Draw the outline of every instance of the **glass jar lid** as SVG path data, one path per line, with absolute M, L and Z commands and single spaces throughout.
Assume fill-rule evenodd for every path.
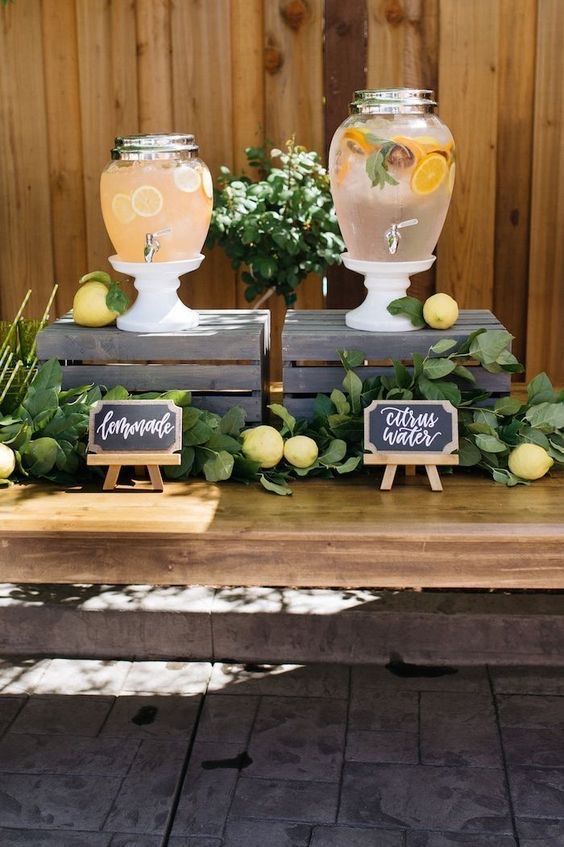
M 375 89 L 359 90 L 354 93 L 354 99 L 351 105 L 351 113 L 384 114 L 406 114 L 431 112 L 437 104 L 434 99 L 434 91 L 426 89 L 402 88 L 390 88 L 388 89 Z
M 111 152 L 111 159 L 130 160 L 148 160 L 174 158 L 190 158 L 198 156 L 199 148 L 194 135 L 177 133 L 159 133 L 150 134 L 115 137 L 115 145 Z

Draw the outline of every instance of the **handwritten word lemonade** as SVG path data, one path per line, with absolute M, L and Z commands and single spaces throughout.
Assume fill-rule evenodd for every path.
M 337 130 L 332 141 L 329 158 L 331 189 L 341 230 L 350 255 L 354 258 L 373 261 L 410 261 L 425 258 L 432 254 L 445 220 L 455 180 L 455 152 L 453 138 L 449 130 L 432 111 L 435 105 L 430 96 L 433 92 L 407 89 L 358 92 L 351 108 L 352 113 Z
M 150 135 L 116 139 L 116 146 L 112 152 L 112 160 L 105 168 L 101 177 L 100 188 L 102 212 L 106 228 L 118 256 L 124 261 L 143 262 L 147 234 L 159 233 L 159 248 L 152 261 L 161 262 L 191 258 L 200 254 L 210 223 L 213 200 L 213 183 L 207 166 L 197 155 L 198 149 L 193 136 L 167 135 Z

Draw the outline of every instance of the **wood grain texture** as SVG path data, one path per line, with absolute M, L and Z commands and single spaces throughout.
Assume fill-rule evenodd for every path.
M 143 133 L 156 132 L 169 132 L 174 130 L 172 95 L 171 36 L 170 0 L 136 0 L 135 6 L 136 16 L 139 118 L 139 131 Z
M 533 134 L 537 0 L 500 0 L 497 151 L 494 282 L 494 310 L 515 337 L 513 353 L 524 363 L 526 342 L 531 180 L 533 152 Z
M 562 41 L 564 26 L 564 5 L 558 0 L 539 0 L 534 143 L 531 224 L 530 274 L 529 283 L 527 353 L 527 375 L 531 376 L 545 369 L 557 383 L 564 379 L 564 363 L 562 333 L 564 318 L 564 288 L 563 284 L 564 262 L 564 148 L 563 140 L 564 122 L 564 55 Z
M 40 8 L 36 2 L 0 7 L 0 53 L 2 64 L 0 76 L 0 147 L 2 151 L 0 170 L 0 229 L 3 243 L 0 294 L 2 313 L 9 319 L 14 317 L 27 289 L 32 288 L 33 293 L 27 314 L 41 317 L 53 285 L 53 261 L 49 185 L 48 144 L 45 97 L 45 86 Z
M 439 65 L 440 115 L 452 131 L 456 143 L 457 165 L 456 182 L 449 212 L 438 247 L 437 288 L 454 296 L 461 307 L 491 307 L 493 303 L 494 237 L 496 190 L 496 145 L 498 96 L 499 0 L 473 0 L 469 3 L 456 0 L 440 0 L 440 50 Z
M 45 90 L 49 154 L 49 180 L 51 223 L 53 229 L 54 277 L 59 286 L 56 299 L 57 313 L 63 313 L 71 307 L 78 280 L 87 270 L 85 209 L 80 103 L 76 10 L 75 0 L 42 0 L 41 7 L 45 76 Z M 67 33 L 67 38 L 61 38 L 61 32 Z
M 254 487 L 192 483 L 167 483 L 164 494 L 123 491 L 101 495 L 99 487 L 68 492 L 52 486 L 15 486 L 0 497 L 0 521 L 3 529 L 0 550 L 0 580 L 7 582 L 57 582 L 299 586 L 304 587 L 373 587 L 564 588 L 563 524 L 560 503 L 564 479 L 556 474 L 531 486 L 507 490 L 484 478 L 456 473 L 444 480 L 444 493 L 432 493 L 421 476 L 399 480 L 391 493 L 378 490 L 382 472 L 376 471 L 365 479 L 296 482 L 292 498 L 275 498 Z

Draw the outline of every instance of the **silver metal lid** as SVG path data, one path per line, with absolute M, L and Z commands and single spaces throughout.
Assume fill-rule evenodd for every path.
M 391 88 L 389 89 L 377 89 L 359 90 L 354 93 L 354 99 L 351 105 L 351 113 L 382 114 L 403 114 L 431 112 L 437 104 L 434 99 L 434 91 L 426 89 L 404 88 Z
M 168 133 L 157 133 L 152 134 L 124 136 L 115 138 L 115 146 L 111 151 L 111 158 L 125 160 L 145 160 L 175 158 L 190 158 L 198 156 L 199 148 L 193 134 Z

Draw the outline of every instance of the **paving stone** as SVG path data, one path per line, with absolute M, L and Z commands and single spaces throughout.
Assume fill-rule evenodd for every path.
M 418 731 L 419 717 L 419 697 L 417 692 L 408 691 L 404 692 L 378 691 L 368 688 L 362 688 L 357 685 L 352 688 L 350 704 L 349 726 L 354 729 L 377 731 L 400 731 L 413 733 Z
M 406 833 L 406 847 L 459 847 L 459 845 L 466 845 L 466 847 L 516 847 L 516 842 L 512 836 L 464 834 L 460 833 L 421 833 Z
M 498 695 L 497 700 L 501 727 L 557 728 L 564 732 L 564 698 L 559 696 L 527 695 Z
M 114 697 L 95 697 L 88 695 L 69 696 L 65 695 L 34 695 L 29 698 L 24 708 L 10 728 L 10 733 L 18 733 L 41 735 L 67 735 L 93 737 L 97 735 L 114 702 Z
M 564 820 L 564 769 L 535 768 L 531 767 L 511 767 L 509 771 L 510 788 L 516 817 L 547 818 L 553 818 L 557 820 Z
M 119 788 L 121 779 L 112 777 L 66 776 L 41 776 L 10 774 L 0 774 L 0 819 L 7 828 L 94 831 L 100 830 Z
M 131 737 L 173 737 L 189 741 L 197 718 L 201 697 L 149 696 L 121 695 L 115 700 L 113 708 L 101 732 L 102 736 L 122 738 Z
M 515 694 L 531 694 L 564 695 L 564 667 L 492 667 L 491 672 L 494 686 L 496 693 Z
M 4 847 L 110 847 L 110 836 L 106 834 L 98 834 L 90 832 L 75 833 L 67 832 L 62 836 L 60 832 L 52 831 L 0 829 L 0 844 Z
M 329 827 L 315 827 L 310 847 L 404 847 L 404 832 L 377 829 L 371 829 L 341 826 L 333 826 Z
M 345 768 L 339 822 L 344 823 L 402 827 L 427 830 L 448 828 L 453 831 L 500 833 L 512 833 L 503 773 L 494 769 L 459 767 L 437 767 L 346 763 Z
M 0 736 L 12 725 L 13 727 L 13 721 L 26 703 L 28 698 L 25 696 L 10 695 L 0 697 Z
M 0 659 L 0 694 L 4 695 L 11 694 L 28 694 L 34 692 L 38 683 L 49 668 L 51 660 L 47 659 L 38 660 L 34 658 L 11 658 L 7 657 Z
M 562 847 L 564 844 L 564 820 L 529 820 L 517 819 L 516 824 L 520 840 L 521 847 Z
M 306 825 L 286 822 L 235 820 L 228 823 L 225 833 L 223 847 L 270 847 L 308 847 L 310 841 L 311 827 Z
M 502 734 L 504 748 L 508 764 L 529 766 L 544 767 L 564 768 L 564 735 L 561 729 L 545 728 L 527 728 L 505 727 Z
M 204 768 L 202 762 L 228 763 L 242 753 L 244 748 L 237 744 L 202 742 L 195 742 L 185 780 L 183 785 L 175 818 L 172 834 L 176 836 L 183 835 L 205 835 L 213 837 L 221 836 L 228 812 L 239 771 L 232 767 Z
M 144 836 L 136 834 L 117 834 L 112 837 L 110 844 L 110 847 L 162 847 L 162 840 L 161 836 Z
M 146 739 L 141 741 L 138 749 L 127 776 L 155 775 L 159 773 L 165 775 L 170 774 L 174 776 L 179 774 L 188 753 L 187 746 L 179 744 L 176 740 L 160 739 Z
M 295 781 L 242 778 L 238 781 L 231 812 L 232 818 L 243 817 L 272 820 L 285 820 L 308 823 L 328 823 L 334 821 L 337 813 L 339 786 L 335 784 L 309 781 Z
M 0 742 L 0 766 L 2 771 L 11 773 L 109 775 L 116 776 L 125 775 L 133 761 L 138 745 L 138 741 L 125 741 L 117 745 L 110 739 L 63 736 L 28 735 L 8 733 Z
M 34 687 L 33 692 L 39 694 L 57 694 L 72 695 L 76 694 L 103 695 L 116 695 L 120 693 L 131 666 L 131 662 L 123 661 L 72 659 L 53 659 Z
M 380 691 L 390 689 L 394 691 L 458 691 L 487 693 L 490 689 L 487 673 L 485 667 L 460 667 L 456 669 L 456 673 L 439 676 L 424 676 L 424 669 L 421 676 L 413 677 L 399 677 L 384 667 L 369 665 L 352 666 L 352 691 L 359 687 L 365 690 L 375 690 Z
M 203 837 L 171 837 L 167 843 L 168 847 L 222 847 L 222 843 L 219 839 Z
M 121 693 L 126 694 L 182 695 L 188 697 L 205 693 L 210 676 L 212 667 L 210 663 L 204 662 L 138 662 L 132 663 L 124 683 Z
M 243 665 L 231 664 L 214 664 L 209 687 L 209 693 L 217 692 L 226 695 L 260 695 L 314 697 L 328 697 L 336 699 L 347 699 L 349 691 L 349 668 L 341 665 L 271 665 L 257 666 L 260 670 L 248 670 Z
M 104 826 L 104 831 L 115 832 L 163 834 L 166 828 L 181 770 L 169 768 L 167 772 L 144 773 L 138 776 L 128 776 L 124 779 L 111 811 Z
M 423 764 L 460 765 L 502 768 L 501 750 L 493 703 L 490 695 L 467 692 L 422 692 L 420 704 L 420 738 L 421 760 Z
M 235 698 L 227 695 L 215 694 L 205 698 L 201 716 L 198 727 L 197 737 L 199 741 L 231 742 L 247 745 L 252 725 L 256 715 L 259 699 L 258 697 L 241 695 Z
M 344 750 L 347 709 L 345 701 L 313 698 L 286 698 L 264 697 L 260 704 L 249 747 L 249 755 L 254 760 L 246 772 L 247 776 L 286 779 L 303 779 L 339 782 Z
M 350 729 L 347 734 L 345 757 L 347 761 L 382 763 L 415 764 L 419 762 L 419 749 L 417 733 L 413 733 L 389 731 L 367 731 Z

